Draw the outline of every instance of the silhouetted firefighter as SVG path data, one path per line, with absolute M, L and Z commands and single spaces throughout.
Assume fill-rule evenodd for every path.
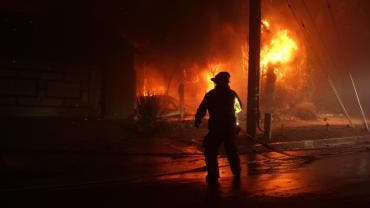
M 208 126 L 209 132 L 205 137 L 203 142 L 205 159 L 208 173 L 206 180 L 209 184 L 218 184 L 219 173 L 217 155 L 219 146 L 224 142 L 224 146 L 232 172 L 235 176 L 239 178 L 241 169 L 240 166 L 240 162 L 236 146 L 234 142 L 237 133 L 236 128 L 237 130 L 235 111 L 234 106 L 236 102 L 242 103 L 241 102 L 237 94 L 229 86 L 229 82 L 230 74 L 227 72 L 221 72 L 211 79 L 215 84 L 215 88 L 207 93 L 199 106 L 195 116 L 195 127 L 199 128 L 203 118 L 208 110 L 209 116 Z
M 179 85 L 178 89 L 179 99 L 179 108 L 180 116 L 180 120 L 183 120 L 184 116 L 184 99 L 185 89 L 184 84 L 182 81 Z

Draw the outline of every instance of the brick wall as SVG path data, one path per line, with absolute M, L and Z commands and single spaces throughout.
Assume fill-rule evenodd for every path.
M 66 67 L 34 66 L 26 66 L 12 65 L 10 66 L 0 66 L 0 115 L 5 116 L 95 116 L 100 113 L 101 75 L 100 71 L 95 66 L 70 66 Z

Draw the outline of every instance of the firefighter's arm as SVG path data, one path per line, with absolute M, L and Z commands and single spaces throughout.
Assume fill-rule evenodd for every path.
M 207 100 L 206 95 L 200 104 L 195 115 L 194 127 L 199 128 L 200 125 L 202 121 L 202 118 L 206 115 L 207 107 Z

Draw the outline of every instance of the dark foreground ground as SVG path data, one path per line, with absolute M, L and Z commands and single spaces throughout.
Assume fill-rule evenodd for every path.
M 91 160 L 84 159 L 81 167 L 74 170 L 38 174 L 34 172 L 31 177 L 27 171 L 23 175 L 11 176 L 17 178 L 17 183 L 3 184 L 1 191 L 2 204 L 11 207 L 41 206 L 50 207 L 343 207 L 366 206 L 370 203 L 370 153 L 367 149 L 359 147 L 352 147 L 327 151 L 323 150 L 287 152 L 295 156 L 289 157 L 273 153 L 265 153 L 257 155 L 242 155 L 243 173 L 240 181 L 234 179 L 229 172 L 225 158 L 221 158 L 221 173 L 220 186 L 216 188 L 208 187 L 204 181 L 205 172 L 199 157 L 193 157 L 189 156 L 175 159 L 170 164 L 167 157 L 156 158 L 157 161 L 149 161 L 155 158 L 141 158 L 147 162 L 138 163 L 130 160 L 130 157 L 113 155 Z M 158 171 L 141 173 L 135 177 L 129 177 L 126 171 L 143 170 L 152 168 Z M 156 167 L 142 167 L 151 163 Z M 94 168 L 93 161 L 100 166 Z M 115 161 L 116 165 L 106 165 Z M 132 169 L 124 165 L 133 165 Z
M 243 173 L 240 180 L 234 180 L 228 168 L 227 161 L 221 150 L 220 160 L 221 172 L 220 187 L 216 188 L 208 187 L 204 180 L 206 174 L 202 155 L 201 138 L 207 129 L 195 130 L 188 124 L 175 125 L 159 134 L 143 135 L 133 134 L 123 122 L 113 121 L 66 120 L 62 121 L 29 120 L 24 122 L 8 121 L 3 123 L 7 133 L 1 144 L 4 163 L 1 167 L 0 191 L 1 207 L 24 207 L 33 206 L 54 207 L 343 207 L 366 206 L 370 203 L 370 160 L 369 143 L 358 143 L 334 146 L 330 148 L 310 149 L 284 149 L 279 153 L 258 147 L 243 136 L 237 139 L 241 150 Z M 339 136 L 366 135 L 361 129 L 350 129 L 339 119 L 330 125 L 330 129 L 319 121 L 308 124 L 302 121 L 303 125 L 298 122 L 285 122 L 284 127 L 276 123 L 275 132 L 282 131 L 276 141 L 294 142 L 292 134 L 300 135 L 300 139 L 322 139 Z

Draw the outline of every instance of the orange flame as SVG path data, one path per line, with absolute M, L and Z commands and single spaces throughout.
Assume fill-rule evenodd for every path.
M 291 61 L 293 57 L 294 53 L 298 48 L 298 47 L 295 41 L 290 37 L 289 38 L 288 31 L 286 30 L 280 30 L 271 41 L 269 44 L 264 46 L 261 52 L 261 65 L 265 66 L 269 64 L 270 63 L 274 64 L 279 63 L 287 63 Z
M 203 76 L 207 84 L 206 89 L 207 92 L 212 89 L 213 89 L 214 85 L 214 84 L 211 80 L 216 74 L 222 70 L 226 70 L 224 69 L 223 68 L 223 64 L 219 63 L 215 63 L 217 64 L 208 64 L 208 70 L 205 71 Z
M 261 60 L 260 62 L 262 73 L 266 72 L 269 64 L 277 65 L 278 64 L 287 64 L 291 63 L 294 59 L 297 51 L 298 50 L 298 46 L 296 42 L 293 38 L 289 36 L 289 31 L 285 29 L 279 31 L 273 35 L 270 42 L 266 44 L 262 47 L 261 54 Z M 275 73 L 280 77 L 284 76 L 285 72 L 280 69 L 275 68 Z
M 138 94 L 142 96 L 156 95 L 160 95 L 165 94 L 166 91 L 164 86 L 165 86 L 162 80 L 159 80 L 157 76 L 151 77 L 156 74 L 153 73 L 155 72 L 151 72 L 151 76 L 147 76 L 143 78 L 142 87 L 141 85 L 141 90 L 139 90 Z
M 261 23 L 262 29 L 269 29 L 270 27 L 270 23 L 266 20 L 262 20 Z

